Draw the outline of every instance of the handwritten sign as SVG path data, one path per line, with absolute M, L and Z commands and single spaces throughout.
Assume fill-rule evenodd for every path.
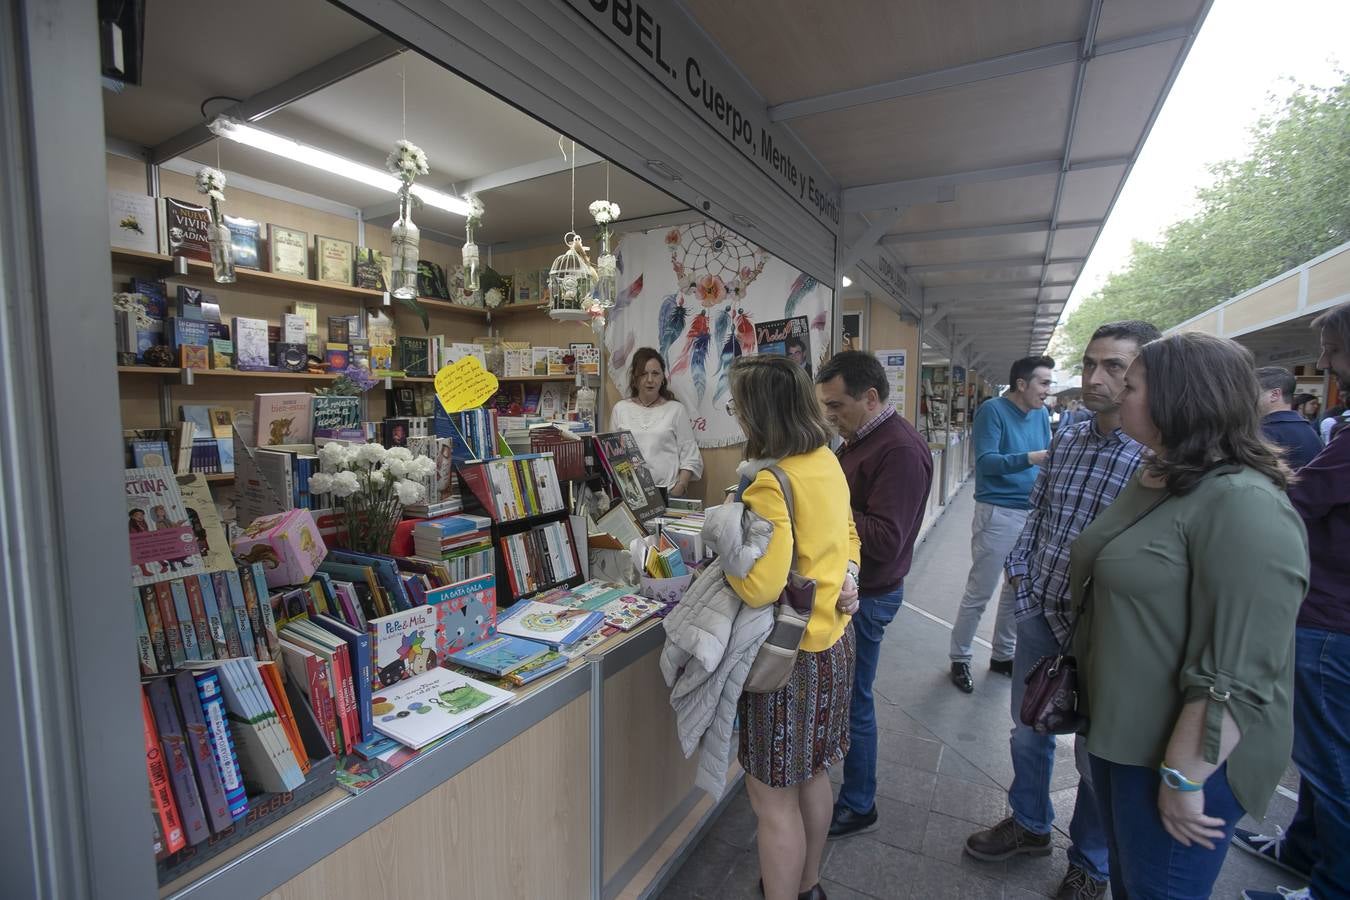
M 498 381 L 496 376 L 486 371 L 476 357 L 467 356 L 439 370 L 435 377 L 435 389 L 441 405 L 450 414 L 478 407 L 494 396 L 498 390 Z

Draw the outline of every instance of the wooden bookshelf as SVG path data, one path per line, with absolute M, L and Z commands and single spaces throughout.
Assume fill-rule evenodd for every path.
M 132 366 L 118 366 L 117 371 L 119 375 L 176 376 L 180 375 L 183 369 L 176 367 Z
M 440 311 L 472 319 L 485 320 L 487 311 L 483 308 L 466 306 L 449 301 L 430 298 L 423 298 L 419 297 L 418 302 L 429 310 Z M 397 305 L 398 301 L 394 300 L 392 304 Z
M 501 377 L 498 378 L 499 383 L 535 383 L 558 382 L 571 382 L 575 380 L 575 375 L 541 376 L 533 375 L 531 376 L 523 376 Z
M 204 476 L 208 483 L 231 483 L 235 481 L 235 474 L 231 473 L 221 473 L 217 474 L 209 474 Z
M 517 305 L 505 305 L 489 310 L 483 310 L 494 318 L 509 317 L 534 313 L 546 316 L 549 309 L 549 305 L 541 304 L 519 304 Z
M 246 268 L 235 267 L 236 285 L 243 287 L 254 286 L 260 288 L 262 292 L 288 296 L 298 292 L 350 297 L 368 303 L 372 301 L 383 303 L 384 292 Z M 187 258 L 187 276 L 173 274 L 174 257 L 132 250 L 112 249 L 112 261 L 168 269 L 164 276 L 208 281 L 213 284 L 211 263 Z
M 242 371 L 231 369 L 195 369 L 190 371 L 193 378 L 204 377 L 261 378 L 270 379 L 323 381 L 334 380 L 339 376 L 329 373 L 307 373 L 260 371 Z

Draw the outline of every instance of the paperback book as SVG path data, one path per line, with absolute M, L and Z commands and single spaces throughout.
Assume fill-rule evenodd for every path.
M 125 475 L 125 491 L 128 513 L 132 581 L 137 587 L 166 579 L 199 574 L 207 571 L 172 469 L 167 466 L 127 469 Z
M 498 632 L 543 643 L 555 649 L 566 647 L 577 642 L 597 629 L 604 621 L 604 615 L 599 612 L 553 605 L 528 600 L 517 603 L 500 618 L 497 625 Z
M 450 655 L 447 660 L 458 665 L 468 667 L 500 677 L 519 669 L 551 652 L 549 646 L 539 642 L 507 635 L 499 635 L 488 640 L 476 643 Z
M 512 695 L 508 692 L 447 669 L 436 668 L 414 678 L 378 692 L 372 699 L 375 729 L 414 749 L 419 749 L 481 716 L 510 702 Z

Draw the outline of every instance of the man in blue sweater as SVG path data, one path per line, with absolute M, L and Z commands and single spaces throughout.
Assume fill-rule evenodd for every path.
M 1045 402 L 1049 392 L 1054 361 L 1047 356 L 1019 358 L 1011 367 L 1008 390 L 1001 396 L 979 407 L 973 425 L 976 477 L 976 508 L 973 521 L 972 565 L 950 643 L 951 681 L 962 692 L 973 693 L 974 685 L 970 667 L 973 640 L 981 618 L 1003 572 L 1004 563 L 1018 538 L 1030 510 L 1029 496 L 1050 444 L 1050 424 Z M 994 633 L 991 670 L 1011 677 L 1016 636 L 1015 591 L 1006 583 L 1000 598 Z
M 1262 415 L 1261 427 L 1265 439 L 1286 451 L 1285 461 L 1296 473 L 1321 452 L 1323 445 L 1317 429 L 1303 416 L 1289 407 L 1296 388 L 1296 377 L 1286 369 L 1277 367 L 1264 367 L 1256 370 L 1261 393 L 1259 403 Z

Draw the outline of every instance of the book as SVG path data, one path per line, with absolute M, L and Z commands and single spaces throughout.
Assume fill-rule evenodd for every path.
M 315 236 L 315 262 L 316 280 L 349 286 L 353 284 L 354 264 L 354 248 L 351 242 L 339 239 L 320 236 Z
M 397 340 L 397 354 L 400 366 L 409 377 L 428 377 L 430 374 L 428 354 L 428 343 L 426 338 L 400 336 Z
M 370 620 L 367 629 L 371 642 L 371 671 L 376 689 L 387 687 L 421 674 L 443 661 L 437 652 L 437 618 L 435 606 L 423 605 L 406 611 Z
M 167 197 L 160 199 L 160 240 L 162 252 L 170 256 L 180 256 L 210 262 L 211 258 L 209 242 L 210 212 L 206 207 Z
M 170 465 L 171 456 L 167 442 L 162 440 L 132 440 L 131 447 L 133 466 L 139 468 L 152 466 L 157 467 Z
M 197 782 L 187 738 L 174 701 L 174 693 L 169 676 L 150 679 L 144 686 L 153 714 L 165 765 L 168 772 L 178 807 L 185 838 L 190 846 L 200 844 L 210 836 L 211 831 Z
M 631 594 L 626 594 L 602 606 L 599 611 L 604 617 L 606 625 L 617 627 L 623 631 L 629 631 L 664 608 L 664 603 Z
M 235 316 L 232 320 L 232 330 L 235 364 L 241 370 L 260 370 L 268 368 L 270 364 L 270 355 L 268 337 L 268 328 L 266 320 Z
M 506 635 L 499 635 L 488 640 L 474 643 L 449 655 L 448 661 L 458 665 L 468 667 L 500 677 L 518 669 L 549 653 L 551 649 L 545 644 L 522 638 Z
M 131 595 L 133 611 L 135 618 L 137 637 L 137 654 L 140 671 L 143 676 L 153 675 L 157 673 L 159 669 L 149 624 L 143 604 L 140 589 L 132 588 Z
M 155 198 L 143 194 L 109 189 L 110 246 L 156 254 L 159 249 Z
M 188 666 L 197 670 L 213 669 L 220 677 L 221 693 L 245 783 L 253 785 L 258 791 L 282 793 L 295 789 L 304 782 L 304 776 L 282 732 L 277 711 L 267 695 L 254 661 L 250 659 L 231 659 L 222 661 L 204 661 Z
M 262 254 L 261 255 L 262 224 L 256 220 L 230 215 L 223 215 L 223 223 L 231 234 L 231 245 L 234 265 L 238 267 L 257 269 L 261 268 Z
M 318 308 L 316 303 L 301 301 L 296 301 L 292 307 L 293 314 L 302 316 L 305 322 L 305 333 L 308 353 L 315 356 L 319 355 Z
M 542 656 L 522 666 L 507 673 L 503 677 L 503 681 L 517 687 L 526 685 L 552 672 L 567 666 L 570 660 L 567 656 L 558 651 L 551 650 Z
M 436 651 L 442 661 L 453 653 L 475 643 L 489 639 L 495 634 L 498 616 L 496 598 L 495 577 L 491 574 L 485 574 L 426 591 L 426 602 L 435 609 L 437 618 Z
M 218 833 L 229 827 L 234 819 L 220 769 L 215 759 L 211 737 L 202 708 L 193 673 L 183 670 L 169 677 L 180 714 L 187 750 L 203 807 L 211 830 Z
M 146 763 L 152 802 L 152 810 L 158 825 L 157 831 L 161 836 L 161 856 L 166 856 L 182 849 L 187 843 L 171 787 L 171 779 L 164 757 L 149 700 L 143 690 L 141 698 L 144 743 L 146 751 Z
M 269 268 L 273 273 L 302 278 L 309 278 L 309 263 L 308 259 L 309 237 L 306 232 L 269 224 L 268 231 Z
M 232 819 L 237 821 L 248 812 L 248 801 L 238 757 L 229 723 L 219 676 L 215 671 L 191 672 L 193 679 L 214 758 L 221 777 Z
M 321 730 L 330 751 L 340 746 L 334 691 L 330 670 L 317 654 L 284 638 L 281 642 L 283 662 L 290 680 L 308 703 Z
M 356 250 L 355 273 L 355 286 L 371 290 L 384 291 L 389 290 L 389 261 L 381 252 L 369 247 L 358 246 Z
M 311 616 L 311 622 L 327 631 L 346 645 L 356 700 L 360 739 L 369 740 L 374 738 L 370 708 L 374 678 L 371 663 L 371 636 L 328 615 Z
M 254 400 L 254 425 L 257 447 L 282 445 L 309 444 L 313 437 L 313 395 L 302 392 L 256 394 Z
M 663 512 L 664 505 L 659 491 L 656 487 L 633 435 L 627 431 L 594 435 L 594 446 L 596 455 L 616 495 L 625 502 L 644 526 Z
M 211 369 L 210 360 L 210 352 L 208 347 L 204 345 L 183 344 L 179 345 L 179 364 L 182 369 L 207 370 Z
M 150 639 L 150 647 L 154 657 L 156 671 L 163 672 L 170 670 L 174 664 L 168 650 L 167 638 L 156 595 L 155 585 L 146 585 L 139 588 L 132 589 L 140 603 Z
M 495 687 L 444 668 L 436 668 L 414 678 L 378 692 L 373 699 L 374 722 L 376 730 L 414 749 L 418 749 L 483 715 L 510 702 L 512 694 Z
M 196 542 L 172 469 L 166 466 L 127 469 L 124 478 L 132 561 L 131 572 L 134 586 L 149 584 L 165 577 L 195 575 L 205 571 L 205 565 Z
M 583 638 L 599 627 L 604 620 L 604 615 L 598 612 L 524 600 L 518 603 L 499 618 L 497 629 L 499 633 L 521 637 L 546 644 L 555 649 L 568 646 Z
M 305 316 L 297 313 L 282 313 L 282 342 L 288 344 L 295 344 L 306 345 L 307 333 L 307 322 Z
M 313 396 L 312 408 L 313 412 L 313 439 L 316 446 L 322 446 L 329 441 L 342 441 L 360 443 L 364 441 L 364 431 L 361 426 L 361 398 L 356 396 L 326 395 Z

